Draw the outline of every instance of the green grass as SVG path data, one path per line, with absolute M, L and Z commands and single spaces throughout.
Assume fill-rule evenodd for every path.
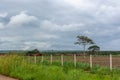
M 7 56 L 0 57 L 0 73 L 6 75 L 17 78 L 21 80 L 120 80 L 120 70 L 116 69 L 115 69 L 111 72 L 109 69 L 109 68 L 97 66 L 93 67 L 93 69 L 90 69 L 89 64 L 77 63 L 77 67 L 75 69 L 73 63 L 71 62 L 66 62 L 65 61 L 64 66 L 60 66 L 62 65 L 58 62 L 53 62 L 52 66 L 48 61 L 44 61 L 43 63 L 33 64 L 33 63 L 31 64 L 26 61 L 26 59 L 23 60 L 23 57 L 15 55 L 9 55 Z

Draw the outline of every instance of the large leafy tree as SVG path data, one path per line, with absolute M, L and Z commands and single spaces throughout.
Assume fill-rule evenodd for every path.
M 84 48 L 83 52 L 84 50 L 83 54 L 84 52 L 84 57 L 85 59 L 85 55 L 86 45 L 90 44 L 94 44 L 93 40 L 86 36 L 77 36 L 77 42 L 75 42 L 75 44 L 82 45 L 83 45 L 83 50 Z
M 91 55 L 92 54 L 94 55 L 97 54 L 98 51 L 100 51 L 100 47 L 96 45 L 93 45 L 88 48 L 88 49 Z

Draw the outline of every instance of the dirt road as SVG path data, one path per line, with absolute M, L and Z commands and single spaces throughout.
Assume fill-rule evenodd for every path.
M 17 79 L 12 78 L 2 75 L 0 75 L 0 80 L 19 80 Z

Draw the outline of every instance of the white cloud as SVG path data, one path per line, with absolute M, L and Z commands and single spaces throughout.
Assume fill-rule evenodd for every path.
M 104 5 L 101 5 L 97 11 L 96 10 L 95 16 L 96 20 L 100 22 L 100 23 L 107 24 L 113 24 L 118 22 L 120 15 L 119 17 L 120 12 L 120 8 L 119 10 L 120 6 Z
M 115 39 L 109 42 L 110 45 L 116 47 L 114 46 L 119 46 L 118 42 L 119 43 L 120 43 L 120 39 Z
M 109 36 L 110 37 L 115 36 L 115 35 L 120 33 L 120 27 L 110 26 L 112 27 L 102 27 L 100 28 L 102 29 L 98 28 L 90 31 L 94 34 L 91 34 L 98 37 Z
M 23 50 L 24 48 L 24 50 L 31 49 L 36 49 L 34 48 L 43 49 L 49 49 L 51 46 L 51 44 L 46 42 L 40 42 L 28 41 L 29 42 L 24 42 Z
M 93 33 L 87 30 L 83 32 L 83 34 L 88 35 L 94 34 Z
M 9 14 L 7 13 L 0 13 L 0 18 L 3 18 L 7 16 Z
M 6 28 L 5 27 L 3 23 L 0 23 L 0 29 Z
M 109 41 L 104 44 L 104 47 L 108 50 L 119 50 L 120 48 L 119 47 L 120 39 L 114 39 L 110 41 Z
M 0 41 L 3 42 L 7 42 L 5 41 L 10 42 L 17 42 L 21 40 L 22 38 L 23 37 L 13 36 L 3 36 L 5 37 L 0 37 Z
M 89 8 L 95 6 L 93 5 L 94 3 L 92 1 L 88 0 L 65 0 L 65 2 L 76 8 L 82 8 L 80 9 L 85 8 L 83 9 Z
M 52 39 L 53 38 L 54 39 L 58 39 L 59 37 L 55 35 L 51 34 L 41 34 L 40 36 L 41 38 Z
M 42 41 L 44 42 L 38 41 L 30 40 L 32 41 L 26 40 L 27 39 L 23 37 L 11 36 L 13 37 L 7 36 L 5 37 L 1 37 L 0 40 L 1 46 L 0 44 L 1 49 L 10 49 L 15 50 L 13 49 L 20 50 L 26 50 L 38 48 L 36 49 L 43 49 L 41 50 L 46 49 L 52 48 L 51 47 L 51 43 L 46 42 Z
M 33 35 L 37 38 L 44 39 L 58 39 L 59 37 L 59 36 L 55 34 L 51 34 L 46 32 L 41 32 L 43 31 L 39 32 L 38 32 Z
M 8 26 L 20 26 L 24 24 L 29 24 L 29 23 L 34 21 L 38 19 L 34 16 L 31 16 L 26 13 L 26 11 L 22 11 L 20 14 L 13 16 L 10 18 L 10 23 L 9 21 Z
M 47 20 L 45 20 L 41 23 L 41 27 L 44 29 L 48 30 L 48 29 L 52 31 L 76 31 L 81 29 L 81 31 L 84 27 L 84 24 L 80 23 L 75 23 L 77 24 L 74 23 L 61 25 L 57 24 Z

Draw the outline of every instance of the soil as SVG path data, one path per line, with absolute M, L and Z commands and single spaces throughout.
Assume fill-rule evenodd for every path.
M 110 56 L 92 56 L 92 61 L 93 65 L 107 66 L 108 68 L 110 65 Z M 120 56 L 112 56 L 112 64 L 113 68 L 120 68 Z M 86 56 L 84 59 L 84 56 L 77 56 L 77 62 L 90 63 L 90 56 Z M 70 56 L 64 56 L 64 61 L 68 61 L 73 62 L 74 58 L 72 55 Z M 58 61 L 60 61 L 60 56 L 55 57 L 57 56 L 54 57 L 53 55 L 53 60 Z M 49 58 L 45 60 L 51 60 Z
M 17 79 L 12 78 L 2 75 L 0 75 L 0 80 L 19 80 Z
M 93 65 L 97 65 L 96 64 L 98 65 L 105 66 L 109 67 L 110 65 L 110 60 L 109 56 L 93 56 L 92 59 Z M 115 68 L 120 68 L 120 56 L 113 56 L 112 59 L 112 66 Z M 89 56 L 85 58 L 81 57 L 78 57 L 77 61 L 80 62 L 84 62 L 89 63 L 90 61 L 88 60 L 90 60 Z

